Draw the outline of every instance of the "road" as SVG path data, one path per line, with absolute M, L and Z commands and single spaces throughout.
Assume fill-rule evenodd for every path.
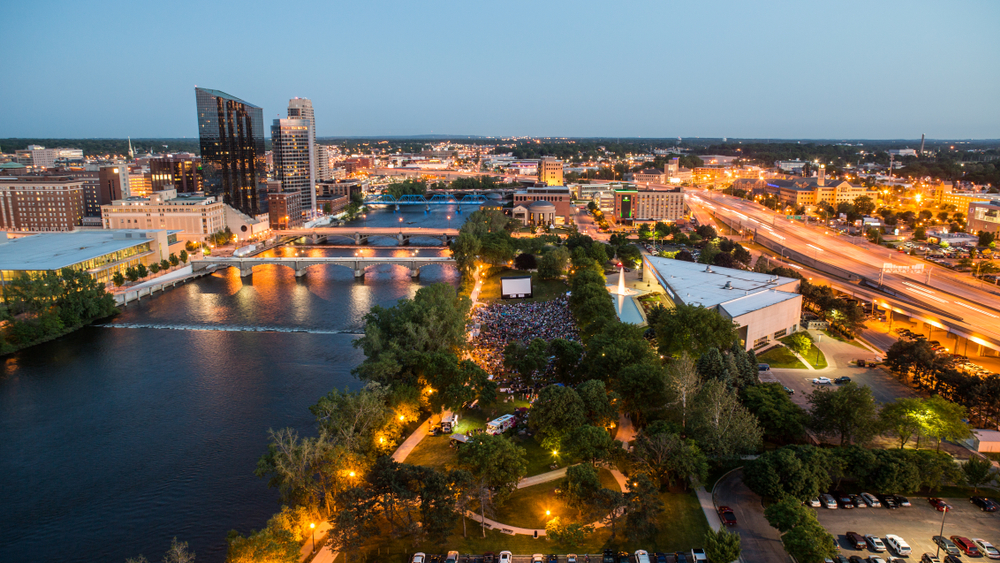
M 737 525 L 730 529 L 739 533 L 741 537 L 741 559 L 747 563 L 779 563 L 792 561 L 785 551 L 781 542 L 779 532 L 769 524 L 764 516 L 764 510 L 760 497 L 748 489 L 743 482 L 742 469 L 731 472 L 719 481 L 714 490 L 715 502 L 717 506 L 728 506 L 732 508 L 737 518 Z
M 741 227 L 756 231 L 757 237 L 769 240 L 785 248 L 799 252 L 806 266 L 812 260 L 837 267 L 850 275 L 861 276 L 874 281 L 883 279 L 884 285 L 897 293 L 897 297 L 937 312 L 933 322 L 963 330 L 972 341 L 985 340 L 1000 348 L 1000 297 L 971 285 L 973 281 L 962 278 L 961 274 L 940 268 L 927 270 L 928 274 L 882 274 L 884 265 L 904 266 L 927 265 L 922 260 L 864 242 L 858 244 L 822 226 L 808 226 L 790 220 L 758 204 L 719 193 L 697 192 L 689 200 L 689 204 L 701 223 L 710 212 L 738 222 Z

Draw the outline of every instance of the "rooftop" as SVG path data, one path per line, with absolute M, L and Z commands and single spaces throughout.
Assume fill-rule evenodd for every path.
M 795 298 L 799 280 L 755 272 L 651 256 L 645 256 L 646 260 L 654 267 L 657 276 L 675 295 L 671 296 L 686 304 L 702 305 L 707 308 L 721 306 L 733 317 L 780 302 L 790 298 Z
M 207 93 L 213 96 L 237 102 L 253 108 L 258 108 L 260 107 L 250 103 L 231 95 L 221 91 L 212 89 L 202 88 L 196 87 L 196 91 L 202 91 Z
M 144 234 L 156 231 L 133 230 L 102 230 L 98 231 L 80 231 L 64 233 L 45 233 L 12 239 L 0 238 L 0 270 L 57 270 L 114 252 L 130 248 L 149 241 Z

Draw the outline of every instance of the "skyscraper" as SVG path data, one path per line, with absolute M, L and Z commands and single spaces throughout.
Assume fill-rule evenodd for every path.
M 196 93 L 203 178 L 206 191 L 212 194 L 221 194 L 224 202 L 252 217 L 259 213 L 258 190 L 262 189 L 266 178 L 264 158 L 264 133 L 262 109 L 221 91 L 195 87 Z
M 316 140 L 316 127 L 314 110 L 310 99 L 296 97 L 289 101 L 287 116 L 289 120 L 306 120 L 309 125 L 309 150 L 308 159 L 309 181 L 309 196 L 303 190 L 303 207 L 307 207 L 312 210 L 316 209 L 315 194 L 315 186 L 318 179 L 318 170 Z M 274 143 L 272 126 L 272 143 Z M 283 185 L 285 190 L 289 188 Z
M 316 154 L 311 133 L 311 123 L 306 119 L 275 119 L 271 128 L 272 140 L 272 154 L 274 166 L 274 178 L 280 181 L 283 191 L 298 191 L 302 209 L 315 209 L 315 183 L 311 155 Z

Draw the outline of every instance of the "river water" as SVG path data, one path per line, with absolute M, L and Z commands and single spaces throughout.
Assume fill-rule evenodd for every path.
M 390 306 L 430 282 L 460 283 L 454 268 L 434 265 L 423 268 L 419 280 L 411 280 L 405 267 L 384 265 L 370 268 L 363 282 L 355 281 L 352 270 L 338 266 L 312 266 L 302 279 L 283 266 L 256 266 L 252 277 L 241 279 L 235 269 L 224 270 L 130 306 L 106 325 L 90 327 L 0 360 L 0 561 L 121 562 L 140 553 L 159 561 L 173 537 L 189 542 L 200 562 L 223 562 L 227 535 L 232 528 L 244 533 L 261 528 L 280 505 L 276 493 L 252 473 L 267 445 L 267 429 L 290 426 L 306 434 L 313 428 L 308 407 L 329 390 L 359 387 L 351 371 L 364 357 L 352 344 L 362 329 L 363 317 L 373 305 Z M 417 207 L 402 211 L 376 210 L 369 214 L 366 225 L 439 227 L 458 226 L 471 209 L 439 208 L 428 213 Z M 357 249 L 306 245 L 270 251 L 284 255 L 295 253 L 349 256 Z M 440 249 L 366 249 L 365 254 L 396 255 L 415 252 L 441 256 Z

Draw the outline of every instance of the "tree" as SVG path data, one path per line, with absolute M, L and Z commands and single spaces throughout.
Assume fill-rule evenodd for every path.
M 545 361 L 547 365 L 550 355 L 553 359 L 553 367 L 554 375 L 557 381 L 566 384 L 577 383 L 581 375 L 577 370 L 584 351 L 581 343 L 575 341 L 557 338 L 548 342 Z
M 136 271 L 139 279 L 145 278 L 149 273 L 147 267 L 141 263 L 136 267 Z
M 812 338 L 806 332 L 797 332 L 787 338 L 785 344 L 788 348 L 797 354 L 804 356 L 810 351 L 813 344 Z
M 671 363 L 667 369 L 666 386 L 673 395 L 675 404 L 679 406 L 682 428 L 686 432 L 691 409 L 688 405 L 693 403 L 701 388 L 701 380 L 690 357 L 684 352 L 681 358 Z
M 822 435 L 839 434 L 842 446 L 849 443 L 867 444 L 879 431 L 878 409 L 870 388 L 866 386 L 859 386 L 852 382 L 844 385 L 835 390 L 825 389 L 816 390 L 809 395 L 811 427 Z
M 757 418 L 764 432 L 769 438 L 783 440 L 787 442 L 795 441 L 802 437 L 808 418 L 807 413 L 800 407 L 794 403 L 779 383 L 766 383 L 745 388 L 741 395 L 743 403 Z
M 704 540 L 706 557 L 710 563 L 730 563 L 735 561 L 740 558 L 741 550 L 741 536 L 735 532 L 731 532 L 724 528 L 720 528 L 718 531 L 709 529 L 706 533 Z
M 695 231 L 698 235 L 707 240 L 712 240 L 717 238 L 717 233 L 714 227 L 710 225 L 700 225 Z
M 516 488 L 518 483 L 525 475 L 527 471 L 526 451 L 502 435 L 480 435 L 473 438 L 458 451 L 458 459 L 460 464 L 471 472 L 475 479 L 483 483 L 489 490 L 488 495 L 494 503 L 501 504 Z
M 861 215 L 871 215 L 875 209 L 875 204 L 871 197 L 864 195 L 855 198 L 853 204 L 855 211 Z
M 125 272 L 125 276 L 129 281 L 133 283 L 137 281 L 140 278 L 137 267 L 128 267 Z
M 790 497 L 802 501 L 816 497 L 830 485 L 829 468 L 834 464 L 826 451 L 810 446 L 787 446 L 766 453 L 747 463 L 744 468 L 744 482 L 752 491 L 765 498 L 778 500 Z
M 612 401 L 620 399 L 615 392 L 608 393 L 604 382 L 599 380 L 588 380 L 577 387 L 576 390 L 583 403 L 585 416 L 590 424 L 599 427 L 608 427 L 619 419 L 619 411 Z
M 882 427 L 889 433 L 899 439 L 899 448 L 902 449 L 912 436 L 921 430 L 921 421 L 926 410 L 922 400 L 917 398 L 904 398 L 900 397 L 882 406 L 879 417 Z
M 978 236 L 978 246 L 985 247 L 989 247 L 995 240 L 995 234 L 989 231 L 981 230 Z
M 636 363 L 627 366 L 617 374 L 617 379 L 612 382 L 612 386 L 621 400 L 621 410 L 629 415 L 636 424 L 640 426 L 644 425 L 654 412 L 661 410 L 668 402 L 665 372 L 659 363 L 651 361 Z
M 175 536 L 172 541 L 170 546 L 163 559 L 164 563 L 192 563 L 195 559 L 195 553 L 188 550 L 188 542 L 179 542 Z
M 180 251 L 179 257 L 180 261 L 180 262 L 186 264 L 188 261 L 189 257 L 188 253 L 186 249 Z
M 592 464 L 596 464 L 599 460 L 610 460 L 620 447 L 620 443 L 612 439 L 607 430 L 587 424 L 571 429 L 566 435 L 563 441 L 563 449 L 572 456 L 588 461 Z
M 160 271 L 160 267 L 159 263 L 155 263 L 150 264 L 149 269 L 154 275 Z
M 115 287 L 121 287 L 125 282 L 125 278 L 121 271 L 116 271 L 112 277 L 112 281 Z
M 589 534 L 593 531 L 593 527 L 574 523 L 563 525 L 559 517 L 554 517 L 545 524 L 546 537 L 557 543 L 574 550 L 584 542 Z
M 581 520 L 588 521 L 599 516 L 595 513 L 594 500 L 602 486 L 599 477 L 597 468 L 589 464 L 576 464 L 567 468 L 565 484 L 565 492 L 568 504 L 577 510 Z
M 651 364 L 656 362 L 655 354 L 643 336 L 643 329 L 635 325 L 617 322 L 611 322 L 604 325 L 602 330 L 587 342 L 585 355 L 582 363 L 591 378 L 611 382 L 618 380 L 622 371 L 628 367 L 639 364 Z M 611 386 L 620 393 L 620 389 L 613 385 Z
M 938 395 L 934 395 L 924 401 L 924 405 L 931 416 L 925 421 L 922 433 L 937 440 L 937 450 L 940 450 L 941 440 L 958 440 L 971 437 L 972 433 L 965 421 L 967 414 L 965 407 L 948 401 Z
M 838 552 L 835 538 L 824 529 L 813 517 L 791 530 L 782 537 L 782 542 L 787 552 L 800 563 L 822 563 L 826 559 L 834 557 Z
M 458 236 L 451 244 L 450 249 L 460 271 L 466 275 L 470 274 L 475 268 L 475 261 L 480 252 L 481 244 L 480 239 L 470 232 L 460 232 Z
M 586 420 L 583 402 L 575 390 L 571 388 L 559 385 L 549 385 L 541 390 L 531 410 L 531 415 L 529 419 L 529 427 L 538 434 L 542 444 L 546 449 L 559 451 L 563 439 L 570 431 L 585 424 Z
M 543 279 L 555 279 L 561 277 L 565 271 L 567 263 L 569 262 L 569 251 L 564 247 L 561 246 L 548 252 L 544 253 L 538 263 L 538 274 Z
M 180 260 L 176 254 L 172 253 L 171 252 L 168 259 L 170 266 L 175 267 L 179 265 L 180 261 Z
M 659 491 L 655 484 L 647 475 L 641 473 L 632 477 L 629 487 L 629 492 L 625 494 L 626 504 L 626 522 L 628 538 L 634 542 L 651 538 L 656 534 L 659 516 L 663 511 L 664 507 L 659 495 Z
M 694 441 L 682 439 L 679 434 L 667 432 L 646 432 L 652 428 L 648 427 L 637 435 L 633 443 L 632 456 L 638 471 L 648 474 L 661 487 L 682 484 L 686 490 L 689 484 L 697 486 L 706 480 L 708 469 L 708 460 Z
M 703 385 L 696 402 L 698 406 L 694 417 L 692 435 L 706 453 L 723 458 L 731 458 L 742 454 L 755 452 L 761 447 L 762 433 L 756 418 L 739 401 L 735 393 L 727 389 L 724 383 L 717 381 L 708 381 Z
M 538 268 L 538 262 L 534 254 L 526 253 L 520 253 L 514 259 L 514 267 L 519 270 L 532 270 Z
M 717 312 L 700 306 L 680 304 L 667 310 L 659 318 L 654 329 L 658 339 L 660 355 L 678 357 L 685 352 L 694 357 L 699 357 L 713 347 L 723 350 L 729 348 L 736 337 L 735 327 L 732 321 L 725 318 Z
M 234 530 L 229 533 L 227 540 L 228 544 L 226 563 L 298 563 L 300 547 L 287 531 L 274 529 L 269 525 L 262 530 L 250 533 L 246 538 Z
M 765 509 L 764 514 L 769 524 L 783 534 L 787 532 L 806 521 L 811 517 L 815 518 L 815 515 L 800 501 L 793 497 L 787 497 L 778 502 L 770 505 Z
M 972 455 L 969 460 L 962 465 L 962 470 L 966 483 L 974 488 L 974 492 L 978 492 L 978 487 L 986 484 L 997 478 L 997 472 L 994 471 L 992 461 L 984 457 L 977 455 Z

